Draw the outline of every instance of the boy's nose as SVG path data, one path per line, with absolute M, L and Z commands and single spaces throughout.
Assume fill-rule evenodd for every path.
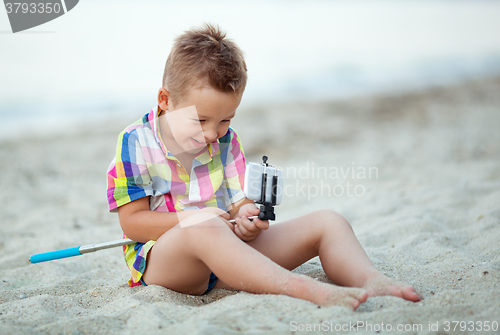
M 205 142 L 208 143 L 210 143 L 216 140 L 217 138 L 217 131 L 215 130 L 204 130 L 203 133 L 205 138 Z

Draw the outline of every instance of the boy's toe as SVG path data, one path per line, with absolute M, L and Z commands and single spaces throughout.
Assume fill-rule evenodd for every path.
M 423 300 L 423 297 L 418 293 L 416 291 L 413 287 L 406 287 L 401 289 L 402 297 L 407 300 L 411 301 L 416 302 Z
M 354 298 L 350 297 L 345 299 L 343 304 L 342 305 L 354 311 L 355 310 L 361 305 L 360 301 Z
M 365 302 L 368 298 L 369 296 L 368 291 L 367 291 L 363 289 L 353 289 L 349 294 L 351 297 L 357 300 L 361 303 Z
M 360 303 L 362 303 L 366 302 L 367 298 L 368 300 L 369 295 L 367 291 L 363 290 L 363 292 L 358 296 L 358 301 L 359 299 Z

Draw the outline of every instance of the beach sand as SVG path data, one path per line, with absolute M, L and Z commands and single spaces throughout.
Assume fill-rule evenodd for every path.
M 259 162 L 262 155 L 267 153 L 271 163 L 283 167 L 286 179 L 282 204 L 276 208 L 278 222 L 321 208 L 335 209 L 347 218 L 373 263 L 388 276 L 412 284 L 426 299 L 417 304 L 392 297 L 372 297 L 355 312 L 341 307 L 320 308 L 309 302 L 287 297 L 215 290 L 204 296 L 185 295 L 157 286 L 128 288 L 129 273 L 119 248 L 38 264 L 29 264 L 28 255 L 64 248 L 121 239 L 117 214 L 107 213 L 105 173 L 114 152 L 118 133 L 148 110 L 139 111 L 136 118 L 116 120 L 111 126 L 82 127 L 71 135 L 54 135 L 0 142 L 0 334 L 230 334 L 239 333 L 264 334 L 299 334 L 311 329 L 334 333 L 366 332 L 371 333 L 391 327 L 394 333 L 453 333 L 465 329 L 469 333 L 479 332 L 479 325 L 499 328 L 500 316 L 500 128 L 500 77 L 470 81 L 452 86 L 390 95 L 364 97 L 332 102 L 294 103 L 241 110 L 232 125 L 239 131 L 249 161 Z M 316 257 L 294 271 L 329 283 Z

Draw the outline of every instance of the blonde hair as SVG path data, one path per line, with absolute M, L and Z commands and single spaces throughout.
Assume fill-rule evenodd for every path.
M 226 34 L 221 31 L 219 27 L 207 24 L 200 28 L 196 28 L 186 31 L 181 35 L 177 37 L 175 41 L 166 63 L 163 78 L 163 87 L 168 89 L 174 104 L 181 100 L 187 91 L 200 81 L 219 91 L 238 94 L 242 94 L 245 88 L 247 80 L 247 70 L 242 50 L 232 41 L 226 38 Z

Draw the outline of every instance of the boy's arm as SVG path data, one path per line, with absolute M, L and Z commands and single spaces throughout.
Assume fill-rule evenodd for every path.
M 198 210 L 191 210 L 176 212 L 160 212 L 150 210 L 149 197 L 143 197 L 121 206 L 118 209 L 119 220 L 122 229 L 126 236 L 131 239 L 138 242 L 146 242 L 150 240 L 156 240 L 167 231 L 189 216 L 204 210 L 228 219 L 229 215 L 221 209 L 217 208 L 209 208 Z M 227 225 L 232 226 L 229 222 Z

